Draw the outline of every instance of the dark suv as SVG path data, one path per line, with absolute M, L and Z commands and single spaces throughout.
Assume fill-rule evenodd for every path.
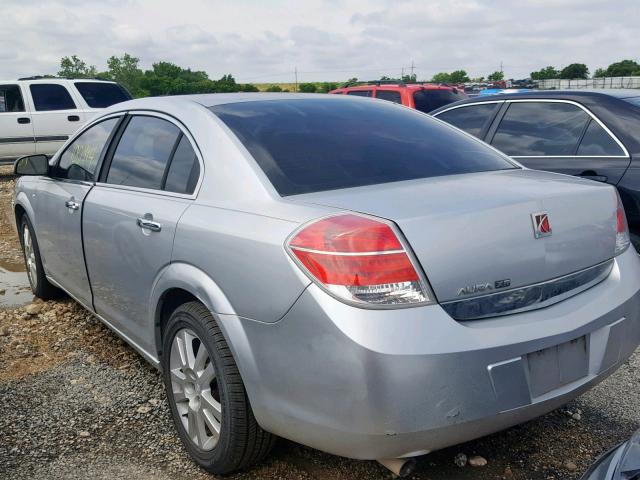
M 544 91 L 495 95 L 480 99 L 476 98 L 447 105 L 433 111 L 432 115 L 457 127 L 483 140 L 532 169 L 545 170 L 579 176 L 616 185 L 623 201 L 635 247 L 640 250 L 640 90 L 604 90 Z
M 382 82 L 367 82 L 360 84 L 349 84 L 328 93 L 331 94 L 342 94 L 369 97 L 387 100 L 427 113 L 439 107 L 468 98 L 463 89 L 454 86 L 439 84 L 407 84 L 400 82 L 388 83 Z

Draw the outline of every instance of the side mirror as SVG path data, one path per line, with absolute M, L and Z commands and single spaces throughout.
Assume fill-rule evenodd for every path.
M 49 172 L 49 168 L 48 157 L 43 154 L 38 154 L 36 155 L 30 155 L 21 157 L 16 160 L 14 164 L 14 174 L 19 175 L 36 176 L 47 175 Z

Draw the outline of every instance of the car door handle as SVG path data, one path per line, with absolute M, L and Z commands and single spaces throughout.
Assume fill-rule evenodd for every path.
M 21 117 L 17 118 L 17 123 L 22 124 L 27 124 L 31 123 L 31 119 L 27 117 Z
M 73 210 L 78 210 L 80 206 L 81 205 L 77 202 L 73 200 L 69 200 L 65 202 L 65 206 L 70 209 Z
M 148 218 L 143 217 L 139 217 L 138 219 L 137 217 L 137 225 L 142 228 L 145 229 L 155 232 L 157 232 L 161 231 L 161 224 L 152 220 Z
M 80 117 L 76 115 L 70 115 L 66 118 L 68 118 L 68 121 L 72 122 L 76 122 L 80 120 Z

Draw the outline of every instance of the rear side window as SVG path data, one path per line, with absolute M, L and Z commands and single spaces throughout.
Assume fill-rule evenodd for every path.
M 624 152 L 614 140 L 596 121 L 592 119 L 582 139 L 577 152 L 577 156 L 625 156 Z
M 0 113 L 21 112 L 25 111 L 22 95 L 18 85 L 0 85 Z
M 456 91 L 447 89 L 429 89 L 427 90 L 419 90 L 414 93 L 414 98 L 415 108 L 421 112 L 428 113 L 440 107 L 459 100 L 466 98 L 464 95 Z
M 186 136 L 182 135 L 174 154 L 170 164 L 165 183 L 164 189 L 171 192 L 189 194 L 193 193 L 199 177 L 200 168 L 198 160 L 189 140 Z
M 210 108 L 236 135 L 249 151 L 279 193 L 283 196 L 446 175 L 495 170 L 517 168 L 507 160 L 479 141 L 470 138 L 450 127 L 409 109 L 402 109 L 386 102 L 332 101 L 328 99 L 300 99 L 235 103 L 215 106 Z
M 366 97 L 371 97 L 372 95 L 372 90 L 350 90 L 352 91 L 347 91 L 347 95 L 359 96 Z
M 55 84 L 30 84 L 30 89 L 36 111 L 49 111 L 75 109 L 76 107 L 68 91 L 63 85 Z
M 492 118 L 494 113 L 500 104 L 494 103 L 488 103 L 484 104 L 474 105 L 463 107 L 455 108 L 437 115 L 437 118 L 444 121 L 473 135 L 479 138 L 483 129 Z
M 81 134 L 69 145 L 61 156 L 58 165 L 54 168 L 53 177 L 74 180 L 78 180 L 91 181 L 95 180 L 96 168 L 102 152 L 106 144 L 113 129 L 118 122 L 120 118 L 112 118 L 101 122 L 91 127 Z
M 76 87 L 90 108 L 105 108 L 117 103 L 130 100 L 131 96 L 120 85 L 112 83 L 88 82 L 75 82 Z
M 495 134 L 491 143 L 495 147 L 509 155 L 520 156 L 558 156 L 575 155 L 578 143 L 583 131 L 590 119 L 587 113 L 575 105 L 565 103 L 545 102 L 517 102 L 510 105 Z
M 134 116 L 130 121 L 121 137 L 113 156 L 107 177 L 106 183 L 152 189 L 161 189 L 165 170 L 181 134 L 180 130 L 173 124 L 165 120 L 154 117 L 144 116 Z
M 395 103 L 402 104 L 401 96 L 400 92 L 396 91 L 388 90 L 376 90 L 376 98 L 390 101 Z

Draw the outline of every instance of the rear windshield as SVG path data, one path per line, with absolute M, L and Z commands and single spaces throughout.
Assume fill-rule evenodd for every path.
M 235 103 L 216 106 L 210 108 L 236 135 L 252 155 L 276 189 L 283 196 L 446 175 L 517 168 L 487 146 L 428 116 L 389 102 L 374 102 L 342 96 L 323 99 L 300 99 Z
M 428 113 L 440 107 L 466 98 L 466 96 L 459 92 L 454 92 L 453 90 L 443 89 L 431 89 L 427 90 L 419 90 L 414 93 L 414 101 L 416 109 L 422 112 Z
M 105 108 L 117 103 L 123 102 L 131 99 L 130 94 L 123 88 L 119 85 L 114 83 L 84 82 L 75 82 L 76 87 L 84 99 L 91 108 Z

